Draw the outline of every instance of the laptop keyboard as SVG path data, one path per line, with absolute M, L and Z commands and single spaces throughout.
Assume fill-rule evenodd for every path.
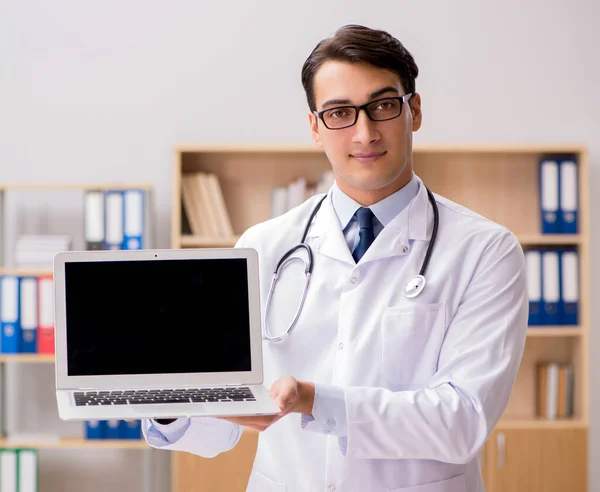
M 246 387 L 207 388 L 152 390 L 127 390 L 74 392 L 76 406 L 117 405 L 154 404 L 174 403 L 235 402 L 256 401 L 251 389 Z

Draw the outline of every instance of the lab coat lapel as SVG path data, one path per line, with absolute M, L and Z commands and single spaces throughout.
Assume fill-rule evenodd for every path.
M 411 241 L 425 241 L 430 237 L 433 224 L 433 214 L 431 205 L 428 199 L 427 191 L 421 180 L 417 178 L 420 186 L 416 197 L 384 228 L 362 258 L 361 263 L 402 255 L 410 254 Z
M 315 218 L 314 223 L 307 236 L 307 240 L 310 239 L 312 247 L 316 252 L 337 260 L 354 265 L 355 263 L 347 244 L 338 219 L 333 208 L 331 200 L 331 194 L 329 194 Z

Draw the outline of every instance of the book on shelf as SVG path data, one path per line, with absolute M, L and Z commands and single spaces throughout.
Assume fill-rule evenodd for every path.
M 214 173 L 197 172 L 183 174 L 182 179 L 182 192 L 184 211 L 193 235 L 213 237 L 232 237 L 234 233 L 222 190 L 218 178 Z
M 564 364 L 553 362 L 539 362 L 536 367 L 537 403 L 537 417 L 553 420 L 573 417 L 574 380 L 573 364 Z
M 271 218 L 279 216 L 299 205 L 316 194 L 327 193 L 334 182 L 333 171 L 328 171 L 322 174 L 318 182 L 314 185 L 310 185 L 306 178 L 300 176 L 286 185 L 273 187 L 271 190 Z

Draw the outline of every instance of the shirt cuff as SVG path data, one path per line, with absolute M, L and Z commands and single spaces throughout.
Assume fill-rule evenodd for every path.
M 303 414 L 301 417 L 301 426 L 303 430 L 341 437 L 347 437 L 347 418 L 345 396 L 343 388 L 335 386 L 319 385 L 315 384 L 315 394 L 312 412 L 312 415 Z
M 160 447 L 175 443 L 183 436 L 190 426 L 191 420 L 188 418 L 179 418 L 174 422 L 165 425 L 157 423 L 154 419 L 145 419 L 145 424 L 144 428 L 146 437 L 148 442 L 151 446 Z

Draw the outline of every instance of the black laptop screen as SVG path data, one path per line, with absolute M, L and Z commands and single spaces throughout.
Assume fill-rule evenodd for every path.
M 85 262 L 70 262 L 65 264 L 65 284 L 68 376 L 76 376 L 251 371 L 247 264 L 245 259 L 186 259 L 180 260 Z

